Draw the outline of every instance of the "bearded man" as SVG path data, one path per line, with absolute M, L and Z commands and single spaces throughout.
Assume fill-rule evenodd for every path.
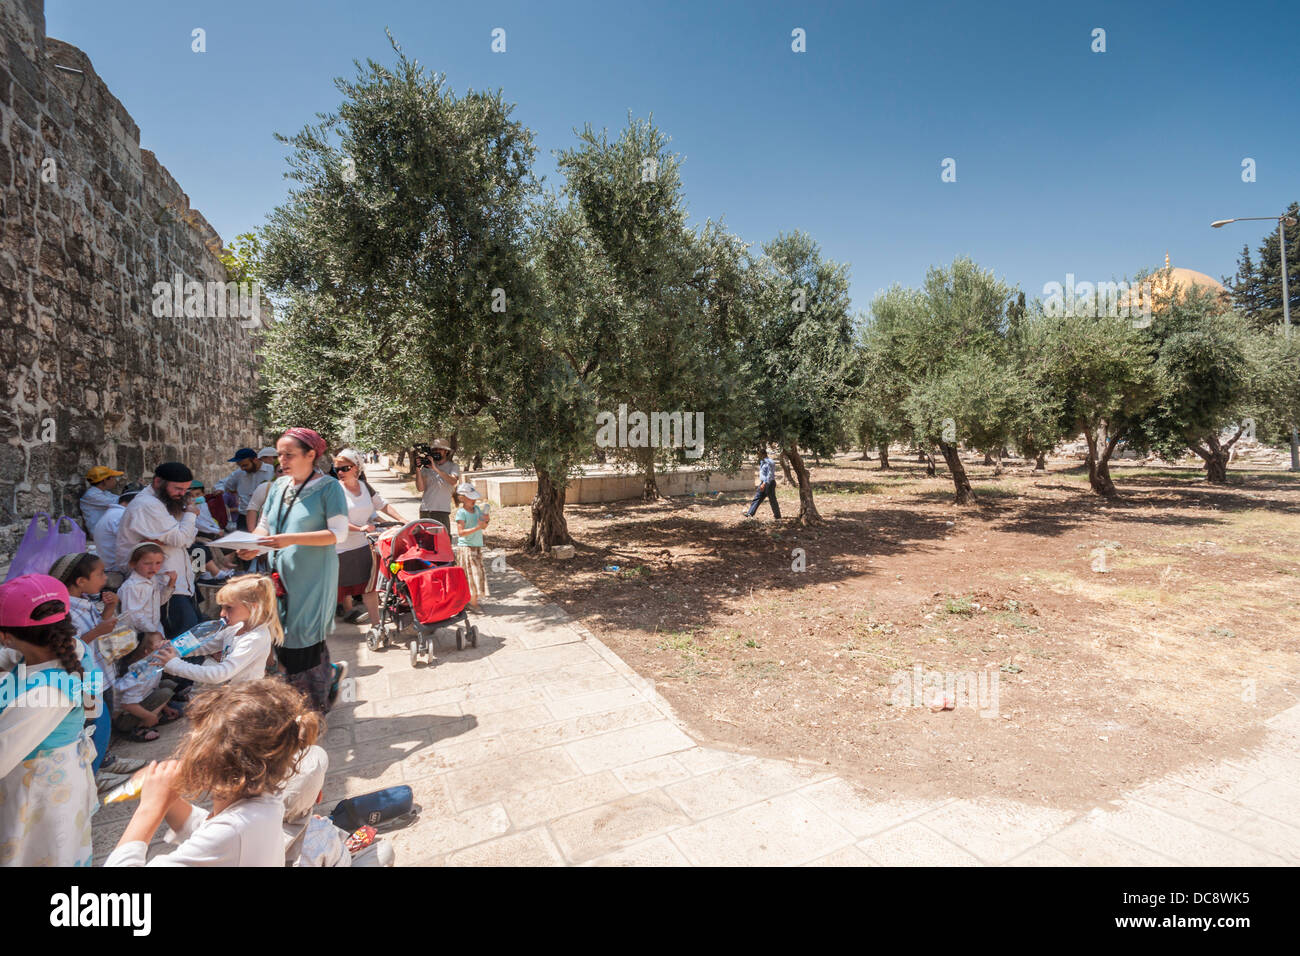
M 196 502 L 186 502 L 193 476 L 188 467 L 178 462 L 165 462 L 156 468 L 151 485 L 136 495 L 127 508 L 118 529 L 119 550 L 127 556 L 141 542 L 154 542 L 164 550 L 163 572 L 176 571 L 175 591 L 163 609 L 162 620 L 165 635 L 169 640 L 192 628 L 200 619 L 194 597 L 195 572 L 189 551 L 196 535 L 196 524 L 199 508 Z

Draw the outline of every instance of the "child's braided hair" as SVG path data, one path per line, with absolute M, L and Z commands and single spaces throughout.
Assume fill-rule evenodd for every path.
M 77 652 L 75 624 L 66 616 L 61 620 L 48 624 L 6 627 L 4 630 L 18 640 L 39 647 L 48 648 L 55 653 L 62 667 L 67 673 L 84 677 L 83 669 Z M 57 599 L 39 604 L 32 612 L 31 617 L 38 621 L 67 611 L 67 605 Z

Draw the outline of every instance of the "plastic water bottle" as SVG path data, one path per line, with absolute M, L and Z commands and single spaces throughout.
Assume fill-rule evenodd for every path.
M 227 625 L 220 619 L 201 623 L 168 642 L 176 651 L 177 656 L 182 658 L 192 653 L 208 641 Z M 117 682 L 115 687 L 122 689 L 150 679 L 161 672 L 163 665 L 159 658 L 161 648 L 133 664 Z

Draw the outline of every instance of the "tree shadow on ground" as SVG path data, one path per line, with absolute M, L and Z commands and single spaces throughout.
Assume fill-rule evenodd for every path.
M 565 600 L 617 612 L 622 608 L 652 605 L 655 613 L 644 616 L 659 630 L 686 630 L 708 625 L 723 612 L 726 602 L 746 593 L 794 593 L 805 587 L 871 577 L 878 572 L 865 561 L 928 549 L 952 530 L 943 517 L 890 509 L 871 509 L 858 513 L 835 513 L 817 525 L 799 526 L 787 518 L 781 522 L 737 519 L 736 524 L 717 521 L 717 513 L 735 510 L 750 497 L 734 495 L 729 499 L 676 499 L 633 508 L 659 507 L 654 517 L 620 520 L 611 504 L 571 506 L 575 515 L 590 507 L 597 515 L 614 513 L 617 517 L 603 528 L 603 540 L 575 541 L 575 558 L 565 563 L 565 579 L 554 581 L 555 568 L 544 559 L 522 554 L 513 555 L 510 562 L 544 589 Z M 578 579 L 571 572 L 600 572 L 599 578 Z M 673 555 L 670 548 L 690 544 L 689 553 Z M 608 566 L 619 566 L 618 572 L 603 571 Z

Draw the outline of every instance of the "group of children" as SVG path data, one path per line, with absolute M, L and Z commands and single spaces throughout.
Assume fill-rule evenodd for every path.
M 64 554 L 45 574 L 25 574 L 0 586 L 0 865 L 91 865 L 91 819 L 103 794 L 138 795 L 138 808 L 106 865 L 391 865 L 391 851 L 382 840 L 357 853 L 347 834 L 311 812 L 319 800 L 329 757 L 316 743 L 324 729 L 323 719 L 296 689 L 275 677 L 274 647 L 283 642 L 274 581 L 256 572 L 231 578 L 217 592 L 222 627 L 185 658 L 163 637 L 162 612 L 177 583 L 175 571 L 164 571 L 164 549 L 151 542 L 140 543 L 127 555 L 117 554 L 114 532 L 123 508 L 115 487 L 122 473 L 96 467 L 83 507 L 99 553 Z M 467 572 L 474 611 L 488 592 L 482 561 L 483 533 L 490 523 L 489 509 L 471 483 L 463 483 L 453 493 L 457 561 Z M 157 726 L 184 719 L 190 728 L 173 760 L 150 764 L 110 752 L 114 729 L 128 741 L 158 740 Z M 174 851 L 147 860 L 147 847 L 164 822 Z M 213 801 L 210 813 L 189 801 L 205 794 Z
M 223 626 L 185 661 L 163 637 L 158 619 L 175 577 L 161 571 L 161 548 L 145 542 L 129 555 L 130 573 L 116 595 L 106 589 L 104 561 L 93 554 L 65 555 L 45 574 L 26 574 L 0 585 L 0 857 L 0 865 L 91 865 L 91 818 L 98 807 L 98 794 L 111 790 L 139 792 L 139 807 L 106 865 L 146 865 L 146 849 L 163 821 L 176 850 L 147 861 L 147 865 L 282 865 L 304 862 L 302 834 L 313 820 L 314 847 L 331 838 L 342 848 L 347 834 L 311 816 L 328 760 L 316 743 L 324 724 L 298 691 L 267 675 L 273 646 L 283 641 L 273 581 L 262 574 L 231 579 L 217 594 Z M 153 727 L 184 715 L 191 727 L 175 759 L 146 765 L 107 752 L 113 726 L 135 739 L 157 739 Z M 321 855 L 312 858 L 357 865 L 345 851 Z M 211 796 L 211 813 L 188 802 L 203 793 Z M 392 859 L 370 849 L 366 860 L 383 866 Z M 194 685 L 210 688 L 188 699 Z

